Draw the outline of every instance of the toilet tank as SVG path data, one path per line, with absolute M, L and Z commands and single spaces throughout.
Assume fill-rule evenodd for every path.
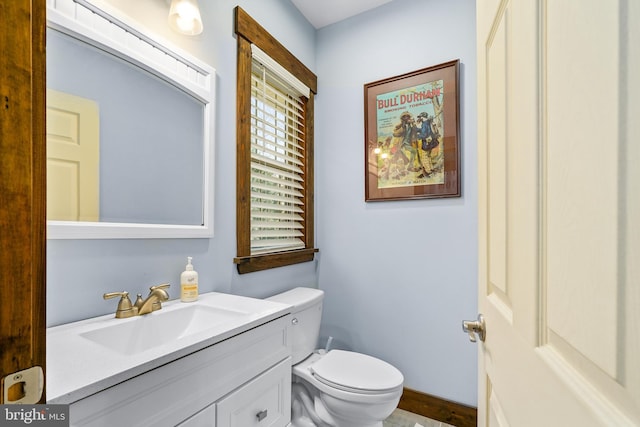
M 292 340 L 292 363 L 294 365 L 308 357 L 317 347 L 322 313 L 322 304 L 324 295 L 323 291 L 311 288 L 299 287 L 271 297 L 267 298 L 267 300 L 288 304 L 293 306 L 292 313 L 292 323 L 290 328 Z

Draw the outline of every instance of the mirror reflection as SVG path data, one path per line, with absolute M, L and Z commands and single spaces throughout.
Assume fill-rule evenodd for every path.
M 204 173 L 205 105 L 184 91 L 127 61 L 54 29 L 47 28 L 47 150 L 48 220 L 123 223 L 202 225 L 204 208 Z

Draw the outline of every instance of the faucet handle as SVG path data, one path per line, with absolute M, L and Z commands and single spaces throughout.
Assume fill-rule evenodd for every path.
M 131 302 L 128 296 L 130 294 L 126 291 L 123 291 L 119 292 L 115 292 L 107 293 L 103 294 L 103 299 L 107 300 L 119 296 L 121 297 L 121 299 L 118 306 L 122 305 L 124 309 L 125 308 L 130 308 Z M 130 307 L 126 307 L 128 301 Z
M 115 316 L 117 318 L 124 318 L 136 316 L 139 308 L 133 306 L 129 297 L 129 293 L 126 291 L 122 291 L 120 292 L 116 292 L 106 293 L 102 295 L 105 300 L 120 296 L 121 298 L 118 304 Z
M 165 283 L 163 284 L 152 286 L 150 287 L 150 291 L 153 291 L 157 289 L 167 289 L 171 286 L 170 285 L 169 283 Z

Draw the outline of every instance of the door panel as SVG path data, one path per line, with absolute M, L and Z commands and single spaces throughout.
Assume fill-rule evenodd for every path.
M 640 197 L 638 193 L 640 152 L 638 148 L 640 95 L 638 81 L 640 56 L 638 47 L 630 42 L 639 36 L 640 4 L 626 0 L 603 3 L 597 0 L 523 1 L 477 2 L 478 60 L 479 202 L 479 309 L 485 316 L 487 337 L 479 352 L 479 425 L 548 426 L 640 426 L 640 336 L 638 307 L 640 270 L 632 261 L 640 258 Z
M 618 306 L 620 283 L 618 279 L 618 212 L 622 195 L 617 181 L 621 173 L 618 163 L 620 145 L 618 76 L 621 66 L 618 48 L 619 26 L 617 9 L 593 2 L 563 1 L 547 3 L 542 19 L 546 26 L 546 42 L 543 47 L 547 69 L 542 90 L 547 108 L 544 115 L 547 125 L 544 163 L 546 173 L 543 179 L 547 183 L 544 238 L 547 242 L 546 266 L 547 296 L 545 303 L 548 315 L 547 326 L 549 343 L 566 357 L 574 358 L 574 351 L 589 360 L 613 378 L 617 378 Z M 566 16 L 572 16 L 573 25 L 566 25 Z
M 509 425 L 507 421 L 501 406 L 500 402 L 497 397 L 494 393 L 489 393 L 489 405 L 490 411 L 489 416 L 491 426 L 502 427 L 508 427 Z
M 507 129 L 506 125 L 507 115 L 507 88 L 505 84 L 507 75 L 506 15 L 497 21 L 493 32 L 487 43 L 487 108 L 488 130 L 487 149 L 489 153 L 487 175 L 491 190 L 488 195 L 490 201 L 489 205 L 488 226 L 491 232 L 488 236 L 489 266 L 489 276 L 490 294 L 499 299 L 504 304 L 505 314 L 511 317 L 511 310 L 508 292 L 508 284 L 506 274 L 506 249 L 507 223 L 506 219 L 507 207 L 507 161 Z

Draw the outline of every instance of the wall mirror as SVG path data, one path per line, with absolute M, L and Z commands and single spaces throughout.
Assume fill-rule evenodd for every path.
M 116 11 L 85 0 L 60 0 L 49 3 L 47 11 L 47 200 L 48 239 L 164 238 L 210 237 L 213 233 L 213 156 L 215 71 L 207 65 L 143 32 Z

